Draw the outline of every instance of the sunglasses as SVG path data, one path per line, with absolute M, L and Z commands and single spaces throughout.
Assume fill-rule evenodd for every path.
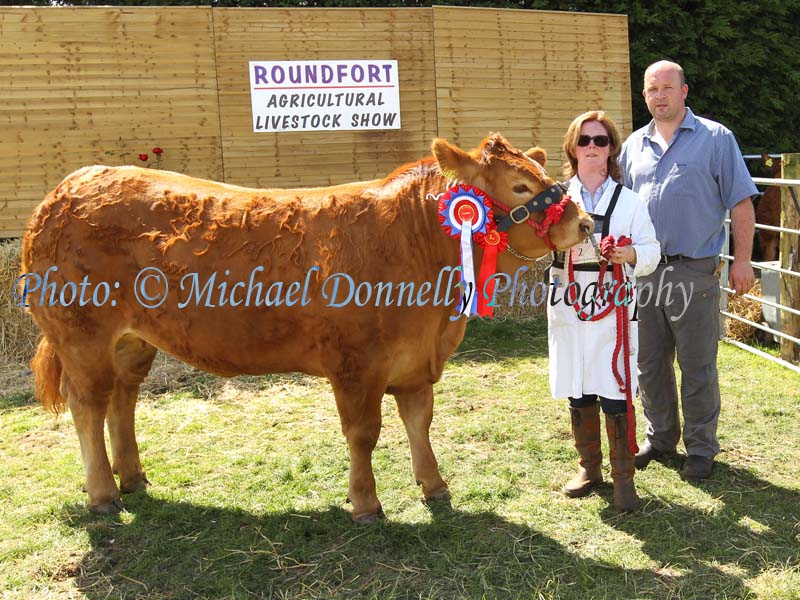
M 594 142 L 595 146 L 600 148 L 608 146 L 610 142 L 610 139 L 608 135 L 600 135 L 594 136 L 584 135 L 580 135 L 577 142 L 577 146 L 582 147 L 589 146 L 590 143 Z

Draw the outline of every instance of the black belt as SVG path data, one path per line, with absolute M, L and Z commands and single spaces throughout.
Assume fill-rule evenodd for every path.
M 573 271 L 579 271 L 598 272 L 600 271 L 600 267 L 599 263 L 580 263 L 573 265 Z M 552 266 L 555 268 L 564 269 L 565 267 L 564 263 L 560 261 L 553 261 Z
M 668 264 L 678 262 L 688 261 L 703 260 L 703 258 L 696 258 L 678 254 L 674 255 L 662 255 L 659 264 Z

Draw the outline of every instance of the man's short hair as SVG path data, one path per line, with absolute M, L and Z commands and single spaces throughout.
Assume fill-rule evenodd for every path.
M 678 72 L 680 80 L 680 84 L 682 87 L 686 83 L 684 71 L 682 67 L 677 63 L 671 61 L 665 60 L 661 60 L 655 62 L 648 66 L 644 74 L 645 86 L 646 88 L 646 81 L 648 73 L 655 68 L 660 67 L 666 66 L 670 66 L 674 70 Z

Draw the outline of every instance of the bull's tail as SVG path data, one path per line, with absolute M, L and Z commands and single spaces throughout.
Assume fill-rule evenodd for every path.
M 66 399 L 60 394 L 60 386 L 62 370 L 62 363 L 52 344 L 47 339 L 43 337 L 31 362 L 31 368 L 34 374 L 35 382 L 35 395 L 46 411 L 57 413 L 63 412 L 67 404 Z

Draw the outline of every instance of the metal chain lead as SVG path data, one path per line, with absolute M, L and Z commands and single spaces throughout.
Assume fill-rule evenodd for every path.
M 526 256 L 520 253 L 513 249 L 510 244 L 505 248 L 511 255 L 521 260 L 530 262 L 541 261 L 544 259 L 550 258 L 552 262 L 552 253 L 548 253 L 541 257 L 535 258 Z

